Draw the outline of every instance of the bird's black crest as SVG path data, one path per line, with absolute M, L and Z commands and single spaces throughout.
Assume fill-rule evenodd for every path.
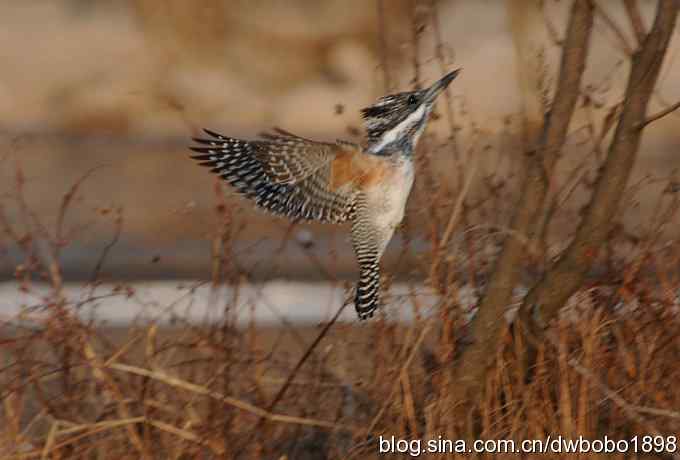
M 382 134 L 394 127 L 411 113 L 411 111 L 417 108 L 424 91 L 402 92 L 382 97 L 374 104 L 361 110 L 367 131 L 369 143 L 375 142 L 380 138 Z

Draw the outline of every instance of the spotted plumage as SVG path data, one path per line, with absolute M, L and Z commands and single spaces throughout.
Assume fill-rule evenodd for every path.
M 263 141 L 248 141 L 227 137 L 205 129 L 210 139 L 193 139 L 205 147 L 191 147 L 200 154 L 192 157 L 231 184 L 238 192 L 251 199 L 260 207 L 274 214 L 289 218 L 311 220 L 332 223 L 340 223 L 347 220 L 350 204 L 349 196 L 329 189 L 330 163 L 333 154 L 334 144 L 318 143 L 287 135 L 268 134 Z M 268 161 L 267 152 L 273 152 L 272 161 Z
M 386 96 L 362 111 L 368 134 L 368 142 L 364 147 L 346 141 L 318 142 L 278 129 L 271 133 L 262 134 L 258 140 L 247 141 L 204 130 L 208 137 L 193 139 L 201 146 L 192 148 L 197 154 L 192 157 L 229 183 L 240 193 L 265 210 L 284 217 L 331 223 L 351 222 L 351 237 L 360 272 L 355 297 L 355 308 L 360 319 L 371 318 L 379 304 L 380 280 L 379 262 L 397 227 L 403 219 L 406 203 L 414 180 L 413 153 L 416 144 L 423 131 L 436 98 L 456 76 L 458 70 L 448 74 L 427 89 Z

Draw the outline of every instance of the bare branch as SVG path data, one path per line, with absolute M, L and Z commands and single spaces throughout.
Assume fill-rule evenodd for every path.
M 623 32 L 619 26 L 600 5 L 593 1 L 597 13 L 602 19 L 607 27 L 615 34 L 619 41 L 622 47 L 624 53 L 628 56 L 632 56 L 634 51 L 632 46 L 628 42 L 628 40 Z
M 589 0 L 578 0 L 573 4 L 560 67 L 560 76 L 552 109 L 547 116 L 537 149 L 531 148 L 526 160 L 527 175 L 524 179 L 516 213 L 511 226 L 514 231 L 524 235 L 532 242 L 543 209 L 549 185 L 546 178 L 555 166 L 559 153 L 565 142 L 567 131 L 580 91 L 581 80 L 585 66 L 593 22 L 593 6 Z M 520 272 L 519 268 L 526 254 L 526 247 L 516 239 L 506 239 L 504 248 L 495 266 L 486 292 L 471 326 L 471 335 L 475 342 L 463 352 L 457 376 L 459 381 L 453 386 L 457 392 L 457 399 L 462 402 L 470 401 L 469 395 L 474 390 L 482 387 L 487 368 L 496 351 L 503 323 L 502 319 L 506 306 L 510 303 L 513 290 L 519 280 Z
M 665 116 L 670 114 L 676 110 L 680 109 L 680 100 L 674 104 L 645 119 L 644 121 L 636 125 L 636 129 L 642 129 L 652 122 L 656 121 Z
M 673 0 L 660 0 L 654 24 L 639 53 L 634 56 L 621 114 L 606 160 L 596 184 L 591 201 L 574 239 L 563 255 L 528 294 L 520 309 L 522 325 L 527 328 L 533 343 L 544 336 L 546 327 L 569 297 L 578 289 L 596 257 L 598 250 L 607 238 L 637 155 L 642 133 L 638 126 L 644 118 L 647 106 L 657 81 L 659 73 L 677 18 L 677 3 Z

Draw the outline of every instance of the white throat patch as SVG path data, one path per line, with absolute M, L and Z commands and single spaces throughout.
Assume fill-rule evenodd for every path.
M 422 119 L 425 115 L 426 106 L 423 104 L 415 111 L 407 117 L 396 126 L 383 134 L 378 142 L 369 148 L 370 153 L 376 153 L 383 149 L 383 148 L 397 140 L 402 133 L 408 131 L 410 127 Z

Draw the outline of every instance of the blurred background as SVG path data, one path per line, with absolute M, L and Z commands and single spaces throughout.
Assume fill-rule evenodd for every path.
M 66 279 L 86 278 L 116 231 L 117 209 L 121 209 L 121 231 L 104 271 L 114 279 L 208 278 L 219 203 L 215 178 L 189 160 L 187 147 L 203 127 L 247 139 L 275 126 L 320 140 L 346 139 L 360 141 L 364 133 L 358 111 L 384 93 L 426 84 L 455 67 L 465 69 L 449 90 L 448 109 L 441 104 L 419 154 L 435 177 L 437 190 L 455 190 L 466 176 L 454 172 L 475 163 L 474 191 L 487 176 L 500 173 L 510 176 L 518 164 L 520 92 L 506 2 L 492 0 L 392 1 L 380 3 L 357 0 L 298 1 L 138 0 L 115 1 L 55 0 L 47 2 L 4 2 L 0 22 L 0 193 L 9 198 L 15 193 L 18 165 L 23 172 L 27 202 L 48 228 L 56 222 L 63 196 L 75 182 L 87 174 L 66 217 L 67 226 L 77 233 L 60 254 Z M 259 213 L 225 189 L 229 215 L 234 227 L 233 249 L 254 278 L 323 278 L 321 267 L 332 257 L 335 277 L 353 279 L 355 267 L 345 228 L 301 224 L 291 229 L 288 222 Z M 619 38 L 599 15 L 584 90 L 592 103 L 579 109 L 573 124 L 564 165 L 593 151 L 584 134 L 590 119 L 599 123 L 621 96 L 629 64 Z M 668 176 L 680 163 L 680 114 L 663 118 L 646 131 L 635 178 Z M 425 274 L 412 269 L 429 245 L 419 236 L 429 231 L 422 204 L 428 197 L 427 189 L 417 186 L 410 200 L 405 226 L 389 249 L 386 263 L 396 271 L 420 278 Z M 557 73 L 559 49 L 553 41 L 563 33 L 569 2 L 547 2 L 544 17 L 530 25 L 537 73 L 548 95 Z M 680 98 L 680 39 L 676 32 L 651 110 L 656 110 Z M 645 221 L 660 190 L 652 185 L 636 196 L 641 202 L 626 215 L 634 224 Z M 599 2 L 607 16 L 624 25 L 624 39 L 634 41 L 620 2 Z M 17 261 L 10 248 L 0 267 L 0 276 L 10 279 Z M 282 251 L 285 270 L 273 271 L 266 258 L 274 251 Z M 649 26 L 655 2 L 641 1 L 643 18 Z M 8 201 L 7 212 L 18 220 L 18 208 Z M 294 244 L 282 245 L 283 235 L 290 235 Z M 402 241 L 408 240 L 412 250 L 403 251 Z
M 0 2 L 0 458 L 243 458 L 377 458 L 376 435 L 439 439 L 541 439 L 558 434 L 566 439 L 640 439 L 647 456 L 670 454 L 680 428 L 679 356 L 680 350 L 680 289 L 677 211 L 680 207 L 680 110 L 646 126 L 636 166 L 612 230 L 584 282 L 560 312 L 533 365 L 527 367 L 527 352 L 537 345 L 505 327 L 495 343 L 485 334 L 513 317 L 523 296 L 570 240 L 604 160 L 637 42 L 623 4 L 639 5 L 644 29 L 649 30 L 657 1 L 596 0 L 594 32 L 577 108 L 547 198 L 544 237 L 527 244 L 513 298 L 496 320 L 470 323 L 503 238 L 520 236 L 508 230 L 527 146 L 522 144 L 525 103 L 537 121 L 549 109 L 559 70 L 560 46 L 572 2 L 565 0 L 18 0 Z M 312 139 L 363 141 L 361 110 L 384 94 L 424 86 L 459 66 L 464 70 L 440 99 L 415 155 L 417 176 L 404 221 L 384 256 L 381 309 L 372 321 L 359 322 L 350 301 L 357 270 L 346 227 L 296 224 L 260 212 L 190 158 L 191 139 L 204 128 L 246 139 L 277 126 Z M 648 111 L 653 114 L 680 100 L 680 26 L 676 28 Z M 479 417 L 455 396 L 462 378 L 479 383 Z M 469 363 L 483 371 L 485 357 L 496 359 L 486 382 L 461 372 Z M 667 435 L 667 453 L 644 448 L 651 435 Z M 465 354 L 480 345 L 491 351 L 487 356 Z

